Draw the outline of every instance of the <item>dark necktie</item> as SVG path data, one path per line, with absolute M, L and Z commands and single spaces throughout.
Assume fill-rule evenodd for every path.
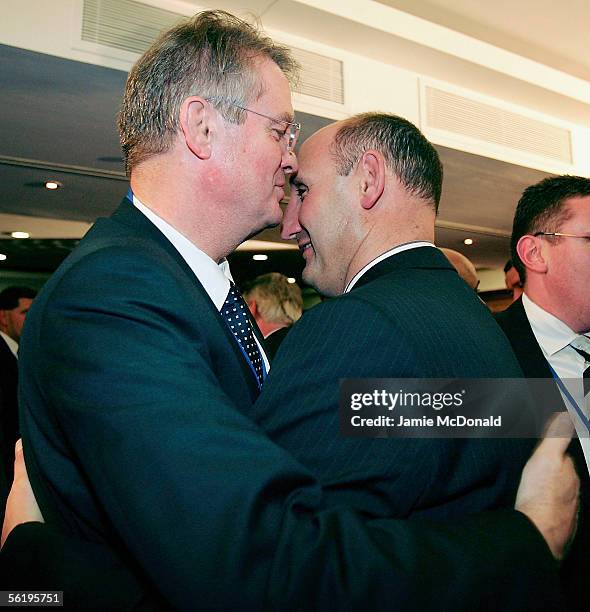
M 580 354 L 585 359 L 587 367 L 585 369 L 583 373 L 584 394 L 585 398 L 587 404 L 590 398 L 588 397 L 590 393 L 590 353 L 583 349 L 576 346 L 575 347 L 573 342 L 570 346 Z
M 256 374 L 260 386 L 264 378 L 263 363 L 262 356 L 252 330 L 247 307 L 242 297 L 234 284 L 230 282 L 230 288 L 228 294 L 220 312 L 226 321 L 232 333 L 246 354 Z

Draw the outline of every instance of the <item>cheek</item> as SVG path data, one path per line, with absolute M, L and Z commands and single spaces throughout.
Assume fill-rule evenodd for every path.
M 561 290 L 572 290 L 572 284 L 579 284 L 580 273 L 587 277 L 589 275 L 583 271 L 587 264 L 587 260 L 582 263 L 576 255 L 567 249 L 561 249 L 556 251 L 556 255 L 551 262 L 550 272 L 552 277 L 552 284 L 557 288 Z
M 590 294 L 590 285 L 588 281 L 590 278 L 590 248 L 588 251 L 580 252 L 572 261 L 572 269 L 570 275 L 572 281 L 584 288 L 584 290 Z
M 224 181 L 226 175 L 225 168 L 213 167 L 205 174 L 207 184 L 211 188 L 215 188 Z
M 259 165 L 267 175 L 273 178 L 278 172 L 282 172 L 283 151 L 281 145 L 270 138 L 264 144 L 254 149 L 253 153 L 253 157 L 259 161 Z

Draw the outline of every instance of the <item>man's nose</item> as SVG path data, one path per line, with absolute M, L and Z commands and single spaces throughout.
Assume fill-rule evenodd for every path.
M 287 148 L 283 153 L 281 167 L 284 173 L 287 175 L 296 173 L 298 169 L 298 161 L 295 152 Z
M 301 230 L 298 217 L 300 205 L 296 193 L 295 188 L 291 186 L 291 195 L 283 216 L 283 219 L 281 229 L 281 237 L 284 239 L 294 239 Z

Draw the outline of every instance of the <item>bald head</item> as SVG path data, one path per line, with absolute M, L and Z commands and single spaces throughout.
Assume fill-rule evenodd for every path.
M 291 197 L 283 218 L 282 238 L 296 238 L 305 260 L 303 279 L 323 294 L 332 296 L 341 294 L 355 274 L 376 257 L 398 245 L 414 241 L 434 242 L 434 220 L 441 191 L 442 167 L 437 152 L 416 127 L 403 118 L 383 113 L 366 113 L 332 124 L 320 130 L 303 143 L 298 155 L 299 170 L 291 176 Z
M 439 248 L 457 271 L 460 277 L 474 290 L 477 288 L 479 282 L 476 269 L 473 263 L 468 258 L 458 251 L 446 248 Z

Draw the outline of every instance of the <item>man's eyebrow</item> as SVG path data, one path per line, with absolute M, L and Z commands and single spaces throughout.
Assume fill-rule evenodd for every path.
M 277 121 L 289 123 L 293 123 L 295 119 L 294 115 L 290 113 L 286 112 L 278 116 L 275 120 Z

